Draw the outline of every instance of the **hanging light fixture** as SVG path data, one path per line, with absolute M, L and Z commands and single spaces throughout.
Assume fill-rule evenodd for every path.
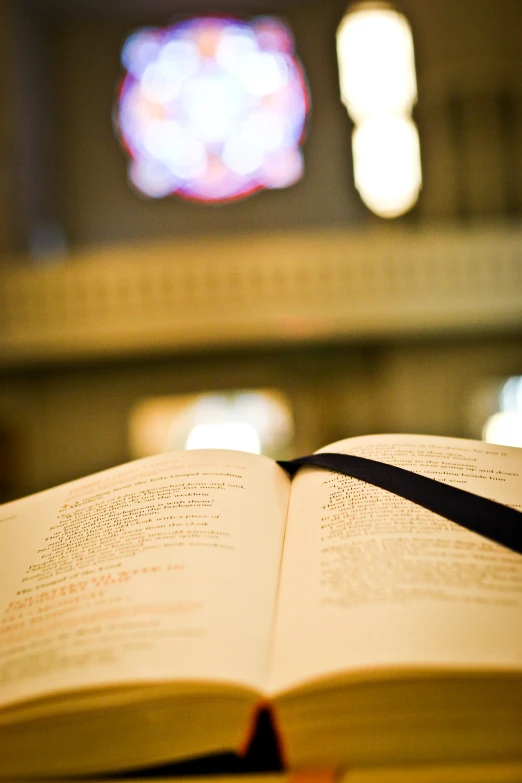
M 384 3 L 362 2 L 350 7 L 337 29 L 337 50 L 341 98 L 355 126 L 352 138 L 355 184 L 365 204 L 380 217 L 393 218 L 405 213 L 416 203 L 422 183 L 419 137 L 411 113 L 417 98 L 417 91 L 412 33 L 407 19 L 393 7 Z

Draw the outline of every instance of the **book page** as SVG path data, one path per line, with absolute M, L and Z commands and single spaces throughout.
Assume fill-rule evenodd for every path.
M 457 668 L 522 667 L 522 556 L 469 531 L 413 503 L 367 483 L 328 470 L 307 468 L 299 470 L 292 486 L 275 631 L 270 689 L 274 693 L 319 676 L 384 667 Z M 359 436 L 320 450 L 354 454 L 399 466 L 522 509 L 522 450 L 467 440 L 407 435 Z
M 128 683 L 142 684 L 191 679 L 233 683 L 257 689 L 266 670 L 266 659 L 282 548 L 290 482 L 283 470 L 270 459 L 242 452 L 202 450 L 164 454 L 130 463 L 0 507 L 0 705 L 69 688 Z

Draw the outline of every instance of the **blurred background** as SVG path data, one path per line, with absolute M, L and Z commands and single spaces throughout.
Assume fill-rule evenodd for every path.
M 0 8 L 0 500 L 8 500 L 159 450 L 224 444 L 281 457 L 298 456 L 340 438 L 375 432 L 414 432 L 488 439 L 522 446 L 522 4 L 517 0 L 405 0 L 394 6 L 325 0 L 4 0 Z

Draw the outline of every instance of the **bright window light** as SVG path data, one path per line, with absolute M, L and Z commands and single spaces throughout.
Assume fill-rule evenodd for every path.
M 310 100 L 303 69 L 295 53 L 292 35 L 287 25 L 274 17 L 258 17 L 248 21 L 223 16 L 190 18 L 164 28 L 143 28 L 130 36 L 123 47 L 122 62 L 126 72 L 120 84 L 115 112 L 116 131 L 129 158 L 128 176 L 135 189 L 148 197 L 159 198 L 175 194 L 189 200 L 217 203 L 237 199 L 264 188 L 285 188 L 302 178 L 303 162 L 300 146 L 303 141 Z
M 293 420 L 290 403 L 280 391 L 269 389 L 255 390 L 241 390 L 146 398 L 137 405 L 131 414 L 129 431 L 131 456 L 137 458 L 166 451 L 199 448 L 230 448 L 264 454 L 278 458 L 291 443 L 293 436 Z
M 202 449 L 206 448 L 231 449 L 260 454 L 261 450 L 261 444 L 258 432 L 253 425 L 243 422 L 235 422 L 231 421 L 226 423 L 199 424 L 195 425 L 189 434 L 186 443 L 186 449 Z
M 508 412 L 518 412 L 522 413 L 522 376 L 512 376 L 506 380 L 502 387 L 499 397 L 499 406 L 501 411 Z
M 487 442 L 499 445 L 522 447 L 522 412 L 511 412 L 498 412 L 492 415 L 485 424 L 483 434 L 483 440 Z
M 337 48 L 341 97 L 355 125 L 352 138 L 355 184 L 365 204 L 378 215 L 385 218 L 393 218 L 405 213 L 416 203 L 422 183 L 419 137 L 411 113 L 417 97 L 413 42 L 410 26 L 404 16 L 391 7 L 375 3 L 360 3 L 352 7 L 341 22 L 337 32 Z
M 522 447 L 522 376 L 512 376 L 505 381 L 498 396 L 498 411 L 488 418 L 483 429 L 483 441 L 501 445 Z

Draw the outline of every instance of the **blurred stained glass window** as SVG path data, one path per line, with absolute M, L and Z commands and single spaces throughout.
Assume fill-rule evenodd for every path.
M 274 17 L 257 17 L 247 21 L 231 17 L 204 16 L 188 18 L 163 28 L 143 28 L 132 34 L 124 44 L 121 57 L 125 72 L 120 84 L 114 115 L 116 131 L 129 158 L 128 178 L 139 192 L 155 199 L 175 194 L 189 200 L 216 203 L 239 199 L 261 189 L 284 188 L 299 180 L 303 172 L 302 144 L 310 104 L 309 93 L 303 69 L 295 53 L 292 33 L 286 24 Z

